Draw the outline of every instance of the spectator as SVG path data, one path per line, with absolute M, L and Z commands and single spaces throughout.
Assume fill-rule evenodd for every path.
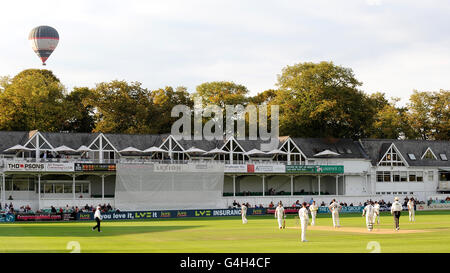
M 13 200 L 13 197 L 10 195 L 8 199 L 9 200 Z
M 268 207 L 271 208 L 275 207 L 274 206 L 273 201 L 271 201 Z

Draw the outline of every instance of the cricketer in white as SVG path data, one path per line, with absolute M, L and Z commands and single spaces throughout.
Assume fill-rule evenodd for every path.
M 318 210 L 318 206 L 316 204 L 314 200 L 313 202 L 309 207 L 309 209 L 311 212 L 312 219 L 311 226 L 314 226 L 315 224 L 315 222 Z
M 408 201 L 407 205 L 409 213 L 409 221 L 411 222 L 415 222 L 415 214 L 414 203 L 414 199 L 412 198 Z
M 374 205 L 375 213 L 375 217 L 374 222 L 375 224 L 375 220 L 377 220 L 377 224 L 380 224 L 380 206 L 378 202 L 376 200 Z
M 280 201 L 275 211 L 275 218 L 277 218 L 278 224 L 280 229 L 284 228 L 283 227 L 282 223 L 285 216 L 285 212 L 281 202 Z
M 331 204 L 330 203 L 329 209 L 332 215 L 333 225 L 336 229 L 336 227 L 340 227 L 339 216 L 339 212 L 342 207 L 339 203 L 338 204 L 334 198 Z
M 301 225 L 301 241 L 303 242 L 307 242 L 306 237 L 306 230 L 308 225 L 309 219 L 309 215 L 308 210 L 306 207 L 306 202 L 303 202 L 302 207 L 299 211 L 299 217 Z
M 248 222 L 246 217 L 247 211 L 247 206 L 244 204 L 242 204 L 241 209 L 242 220 L 243 224 L 246 224 Z
M 370 231 L 372 231 L 375 220 L 375 210 L 373 204 L 372 206 L 372 202 L 370 202 L 364 207 L 362 216 L 366 216 L 366 221 L 367 229 Z

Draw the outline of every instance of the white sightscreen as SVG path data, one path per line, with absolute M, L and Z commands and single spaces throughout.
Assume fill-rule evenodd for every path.
M 117 164 L 116 177 L 115 200 L 115 206 L 122 211 L 129 210 L 154 210 L 177 209 L 192 209 L 215 208 L 219 208 L 219 201 L 222 197 L 222 193 L 224 176 L 224 165 L 215 163 L 164 164 Z

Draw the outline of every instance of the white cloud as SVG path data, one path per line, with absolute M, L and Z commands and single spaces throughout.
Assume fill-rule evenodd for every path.
M 369 5 L 374 6 L 378 6 L 382 4 L 382 1 L 380 0 L 366 0 L 366 3 Z

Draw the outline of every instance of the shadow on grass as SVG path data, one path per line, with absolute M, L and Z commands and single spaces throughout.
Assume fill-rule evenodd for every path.
M 93 226 L 72 226 L 68 227 L 58 226 L 42 226 L 38 225 L 34 226 L 30 225 L 19 226 L 0 226 L 0 237 L 87 237 L 110 236 L 115 236 L 139 234 L 147 233 L 160 232 L 183 230 L 196 228 L 201 226 L 126 226 L 109 226 L 104 223 L 101 227 L 102 232 L 92 231 Z

